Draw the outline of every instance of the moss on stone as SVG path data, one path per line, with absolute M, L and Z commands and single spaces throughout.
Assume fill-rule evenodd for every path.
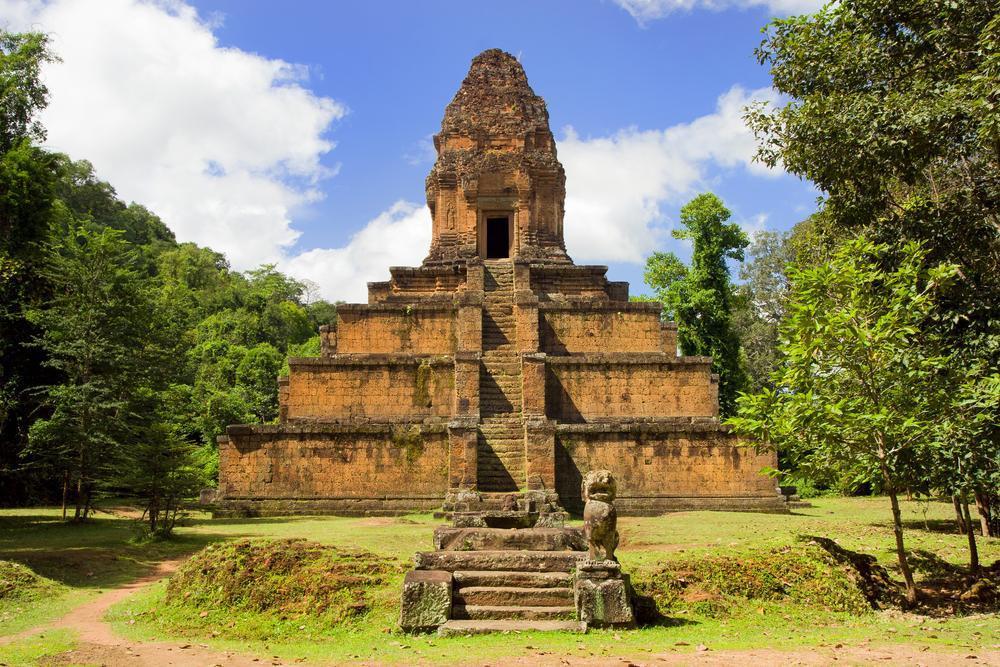
M 412 465 L 424 453 L 425 447 L 420 429 L 416 424 L 408 427 L 400 427 L 393 429 L 392 436 L 392 441 L 394 445 L 402 450 L 407 464 Z
M 413 403 L 415 407 L 432 407 L 432 399 L 430 389 L 430 384 L 432 372 L 432 368 L 429 360 L 423 359 L 418 367 L 416 372 L 413 399 Z

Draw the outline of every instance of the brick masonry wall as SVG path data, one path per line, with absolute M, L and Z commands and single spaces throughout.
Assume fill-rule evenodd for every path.
M 661 418 L 667 417 L 716 416 L 717 404 L 711 379 L 709 357 L 676 358 L 661 354 L 625 356 L 608 354 L 571 358 L 548 357 L 546 365 L 546 403 L 548 417 L 564 422 L 583 422 L 625 417 Z
M 283 432 L 273 427 L 231 427 L 229 437 L 220 439 L 220 493 L 227 499 L 252 498 L 275 499 L 346 498 L 401 498 L 418 497 L 443 498 L 448 486 L 448 437 L 445 427 L 399 424 L 392 426 L 333 430 L 285 428 Z
M 659 306 L 654 310 L 647 308 L 637 309 L 589 308 L 583 306 L 556 310 L 544 309 L 539 311 L 540 343 L 542 351 L 553 355 L 582 353 L 647 352 L 659 352 L 662 348 Z
M 448 417 L 452 411 L 454 383 L 454 361 L 449 357 L 421 358 L 405 357 L 338 357 L 291 359 L 286 406 L 287 420 L 345 421 L 349 419 L 374 420 L 408 417 Z
M 454 308 L 386 307 L 348 307 L 342 306 L 338 308 L 337 343 L 337 353 L 350 353 L 390 354 L 395 353 L 429 354 L 451 354 L 455 349 L 455 322 L 456 314 Z
M 581 477 L 592 469 L 607 469 L 612 471 L 618 484 L 619 506 L 625 510 L 636 510 L 692 506 L 724 507 L 724 502 L 709 502 L 713 499 L 758 499 L 761 504 L 777 505 L 776 482 L 760 471 L 778 466 L 774 452 L 758 454 L 750 447 L 736 446 L 737 437 L 717 429 L 717 424 L 701 430 L 651 431 L 643 432 L 635 425 L 611 426 L 595 431 L 587 424 L 575 432 L 573 426 L 558 426 L 556 437 L 556 485 L 560 498 L 568 509 L 579 509 L 582 505 L 580 490 Z M 733 509 L 753 509 L 753 503 L 733 502 Z

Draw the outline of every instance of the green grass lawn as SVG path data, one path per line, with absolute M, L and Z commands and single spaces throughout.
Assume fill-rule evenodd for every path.
M 706 615 L 683 605 L 673 611 L 665 625 L 632 631 L 593 631 L 583 636 L 532 633 L 466 638 L 403 635 L 395 627 L 401 574 L 373 594 L 373 610 L 352 626 L 331 628 L 311 619 L 169 605 L 164 602 L 164 584 L 154 586 L 113 608 L 110 617 L 117 632 L 134 639 L 184 639 L 228 650 L 324 662 L 371 660 L 390 662 L 466 662 L 472 657 L 485 660 L 511 655 L 634 655 L 672 650 L 691 651 L 700 643 L 715 650 L 768 647 L 785 648 L 904 642 L 945 649 L 970 650 L 1000 644 L 1000 620 L 996 614 L 932 617 L 889 611 L 852 615 L 786 602 L 732 601 L 726 614 Z M 214 541 L 250 537 L 301 537 L 336 546 L 364 549 L 408 563 L 416 550 L 431 550 L 431 530 L 438 522 L 426 515 L 391 518 L 304 517 L 220 520 L 195 515 L 171 543 L 131 544 L 132 528 L 128 520 L 108 517 L 86 526 L 62 524 L 53 510 L 0 511 L 0 558 L 23 562 L 64 585 L 65 592 L 24 611 L 19 621 L 0 621 L 0 635 L 38 624 L 77 601 L 144 572 L 156 561 L 192 551 Z M 873 555 L 898 579 L 887 500 L 879 498 L 822 498 L 791 515 L 694 512 L 647 518 L 622 518 L 620 557 L 624 568 L 635 576 L 667 560 L 726 555 L 749 555 L 781 547 L 801 548 L 803 536 L 834 537 L 842 547 Z M 913 554 L 918 580 L 967 563 L 966 537 L 954 533 L 950 504 L 908 502 L 904 504 L 907 546 Z M 1000 558 L 1000 539 L 979 539 L 981 559 L 986 565 Z

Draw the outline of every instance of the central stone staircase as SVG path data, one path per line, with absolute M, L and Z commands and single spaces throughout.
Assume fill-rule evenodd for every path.
M 514 302 L 513 267 L 511 260 L 484 261 L 484 302 L 482 320 L 483 352 L 480 370 L 480 409 L 481 421 L 478 434 L 478 456 L 477 471 L 480 491 L 488 492 L 515 492 L 523 482 L 525 458 L 524 445 L 521 361 L 515 347 L 516 328 L 513 314 Z
M 434 534 L 436 551 L 417 553 L 416 570 L 434 570 L 452 573 L 452 594 L 450 619 L 438 628 L 440 634 L 472 634 L 512 630 L 552 630 L 580 632 L 586 630 L 577 620 L 572 577 L 580 560 L 587 557 L 580 529 L 554 528 L 517 529 L 440 527 Z

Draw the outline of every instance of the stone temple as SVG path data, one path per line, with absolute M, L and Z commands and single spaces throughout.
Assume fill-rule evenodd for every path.
M 386 514 L 454 507 L 457 498 L 497 507 L 512 495 L 579 512 L 581 479 L 591 469 L 609 469 L 618 481 L 618 507 L 621 514 L 650 514 L 683 508 L 783 511 L 783 501 L 762 469 L 776 467 L 775 457 L 740 446 L 718 419 L 718 378 L 711 373 L 709 357 L 677 356 L 675 325 L 661 321 L 658 303 L 629 302 L 627 283 L 608 281 L 605 266 L 575 266 L 564 246 L 565 173 L 557 155 L 544 100 L 533 92 L 517 59 L 495 48 L 478 55 L 446 112 L 434 142 L 438 158 L 425 182 L 433 224 L 430 251 L 420 267 L 391 267 L 389 281 L 369 283 L 369 303 L 339 305 L 337 324 L 321 328 L 322 356 L 290 359 L 290 375 L 279 379 L 280 419 L 276 425 L 231 425 L 220 441 L 219 513 L 255 515 L 301 513 Z

